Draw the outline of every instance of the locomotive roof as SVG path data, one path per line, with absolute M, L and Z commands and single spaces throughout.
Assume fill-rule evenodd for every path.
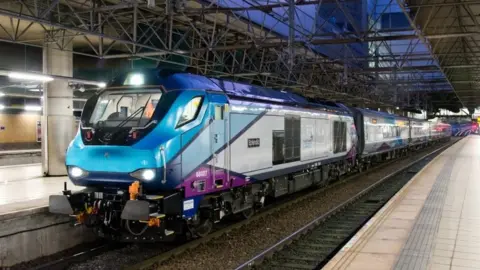
M 257 100 L 255 101 L 280 104 L 315 109 L 326 109 L 345 114 L 350 114 L 350 112 L 345 106 L 336 103 L 318 102 L 311 102 L 302 96 L 288 91 L 279 91 L 259 86 L 219 79 L 183 72 L 153 69 L 128 72 L 115 78 L 108 87 L 123 86 L 129 74 L 138 73 L 143 75 L 144 79 L 144 85 L 154 86 L 158 85 L 162 85 L 165 91 L 186 90 L 198 89 L 223 92 L 230 96 L 240 99 Z

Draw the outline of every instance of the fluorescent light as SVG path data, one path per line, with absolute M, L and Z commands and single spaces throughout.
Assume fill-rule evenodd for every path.
M 2 110 L 6 107 L 4 105 L 0 104 L 0 110 Z
M 0 97 L 6 96 L 5 95 L 5 94 L 1 92 L 0 93 Z
M 105 88 L 106 87 L 106 83 L 105 82 L 101 82 L 96 85 L 100 88 Z
M 140 85 L 144 84 L 144 80 L 143 75 L 139 74 L 133 74 L 131 78 L 130 83 L 133 85 Z
M 33 74 L 29 73 L 13 72 L 9 72 L 8 75 L 9 78 L 24 80 L 31 80 L 35 81 L 48 82 L 54 80 L 52 77 L 43 75 Z
M 24 107 L 25 110 L 30 111 L 41 111 L 42 109 L 42 107 L 40 106 L 32 106 L 28 105 Z
M 133 73 L 128 75 L 124 84 L 125 85 L 136 85 L 134 86 L 143 85 L 144 83 L 144 78 L 143 74 Z

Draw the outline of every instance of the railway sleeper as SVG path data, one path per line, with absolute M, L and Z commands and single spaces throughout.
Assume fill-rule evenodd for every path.
M 351 228 L 339 229 L 341 228 L 333 229 L 326 228 L 322 230 L 326 235 L 330 235 L 334 237 L 343 236 L 347 233 L 351 232 Z
M 313 238 L 309 239 L 305 239 L 301 241 L 298 242 L 298 244 L 299 248 L 303 250 L 312 249 L 319 251 L 323 250 L 327 250 L 327 248 L 332 247 L 338 245 L 338 239 L 316 239 L 316 240 Z
M 279 269 L 276 267 L 282 267 L 283 269 L 287 268 L 294 269 L 308 269 L 310 270 L 314 268 L 317 263 L 306 260 L 303 260 L 299 259 L 301 260 L 296 260 L 292 262 L 291 260 L 286 260 L 283 262 L 273 262 L 272 265 L 275 269 Z
M 274 266 L 276 270 L 277 269 L 307 269 L 311 270 L 312 268 L 312 266 L 310 265 L 299 264 L 291 263 L 272 263 L 272 266 Z
M 319 248 L 312 247 L 309 245 L 304 245 L 300 244 L 296 247 L 292 248 L 293 254 L 302 255 L 308 254 L 306 255 L 311 256 L 319 256 L 317 257 L 329 255 L 328 254 L 330 253 L 329 248 L 331 249 L 331 248 L 335 246 L 325 245 L 317 247 Z
M 315 263 L 315 265 L 322 261 L 317 257 L 307 256 L 285 255 L 281 254 L 280 254 L 279 257 L 280 261 L 281 260 L 287 261 L 285 260 L 292 261 L 311 262 Z
M 325 235 L 315 235 L 315 237 L 309 237 L 304 239 L 305 243 L 310 246 L 314 247 L 314 246 L 332 243 L 336 243 L 340 239 L 346 235 L 349 235 L 347 234 L 340 235 L 338 234 L 333 235 L 327 234 L 323 234 Z

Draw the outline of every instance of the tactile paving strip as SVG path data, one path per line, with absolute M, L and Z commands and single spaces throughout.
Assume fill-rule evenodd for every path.
M 434 243 L 440 222 L 447 192 L 448 186 L 454 166 L 455 157 L 450 157 L 445 164 L 437 178 L 427 198 L 421 211 L 418 216 L 394 268 L 396 270 L 408 270 L 427 269 L 428 263 L 433 251 Z

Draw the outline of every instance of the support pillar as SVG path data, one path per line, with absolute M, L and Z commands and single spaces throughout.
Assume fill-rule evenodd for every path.
M 43 174 L 47 176 L 61 176 L 67 174 L 65 163 L 65 155 L 67 147 L 74 136 L 74 131 L 75 119 L 73 115 L 73 91 L 70 89 L 66 80 L 55 80 L 44 84 L 43 101 L 42 136 L 42 160 Z M 50 42 L 45 45 L 43 49 L 43 70 L 44 74 L 66 76 L 71 77 L 73 74 L 73 54 L 71 53 L 72 45 L 66 45 L 62 44 L 65 41 L 58 41 L 62 45 L 64 50 L 58 50 L 59 47 L 57 42 Z

